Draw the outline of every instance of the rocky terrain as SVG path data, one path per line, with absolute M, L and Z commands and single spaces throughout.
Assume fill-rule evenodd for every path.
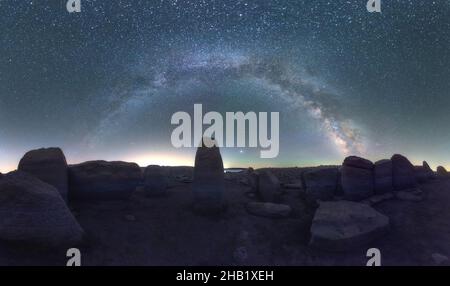
M 450 176 L 442 166 L 435 173 L 425 161 L 422 166 L 413 166 L 405 156 L 395 155 L 390 159 L 374 162 L 354 156 L 346 158 L 341 166 L 326 166 L 307 168 L 264 169 L 224 172 L 220 149 L 202 147 L 197 150 L 195 168 L 150 166 L 142 168 L 133 163 L 96 161 L 73 165 L 67 165 L 63 152 L 57 148 L 35 150 L 25 154 L 18 167 L 18 171 L 0 176 L 0 265 L 66 265 L 66 249 L 76 247 L 82 251 L 82 265 L 300 265 L 365 265 L 367 261 L 366 252 L 371 247 L 381 249 L 383 265 L 449 265 L 450 245 Z

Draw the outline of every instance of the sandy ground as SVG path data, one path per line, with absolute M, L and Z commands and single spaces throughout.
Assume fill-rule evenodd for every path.
M 381 203 L 375 208 L 391 218 L 392 228 L 388 235 L 365 248 L 343 253 L 333 253 L 320 251 L 307 247 L 310 225 L 314 211 L 314 206 L 304 200 L 297 190 L 285 190 L 280 202 L 291 205 L 294 211 L 293 216 L 288 219 L 271 219 L 258 217 L 248 214 L 245 209 L 246 202 L 255 200 L 248 192 L 248 188 L 229 179 L 226 184 L 228 208 L 224 214 L 214 217 L 197 216 L 191 209 L 192 198 L 189 184 L 175 184 L 168 191 L 168 196 L 159 198 L 147 198 L 138 190 L 129 201 L 78 203 L 71 204 L 71 208 L 87 234 L 87 245 L 80 247 L 83 265 L 163 266 L 168 265 L 182 266 L 192 265 L 366 265 L 366 252 L 368 247 L 377 247 L 382 251 L 382 265 L 435 265 L 431 255 L 436 252 L 450 257 L 450 180 L 437 180 L 421 186 L 427 197 L 423 202 L 409 202 L 394 200 Z M 18 245 L 10 245 L 0 244 L 0 265 L 66 265 L 66 249 L 49 251 Z

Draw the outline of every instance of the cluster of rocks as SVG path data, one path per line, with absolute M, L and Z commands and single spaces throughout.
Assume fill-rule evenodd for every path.
M 314 169 L 303 173 L 302 179 L 306 193 L 310 197 L 319 200 L 329 201 L 341 196 L 346 200 L 353 201 L 361 201 L 370 198 L 375 195 L 381 195 L 408 190 L 414 190 L 418 183 L 424 183 L 436 177 L 435 174 L 426 162 L 423 162 L 423 166 L 414 166 L 406 157 L 396 154 L 391 159 L 381 160 L 374 163 L 366 159 L 354 156 L 347 157 L 344 161 L 341 167 L 330 167 Z
M 374 163 L 366 159 L 354 156 L 346 158 L 341 167 L 323 168 L 309 171 L 303 174 L 303 180 L 307 195 L 321 202 L 312 221 L 310 245 L 317 248 L 335 251 L 346 250 L 364 245 L 386 234 L 389 229 L 389 218 L 378 212 L 370 206 L 387 199 L 396 197 L 401 200 L 414 201 L 422 200 L 423 195 L 421 190 L 417 188 L 417 184 L 426 182 L 435 178 L 435 174 L 425 161 L 422 166 L 414 166 L 406 157 L 396 154 L 389 160 L 381 160 Z
M 160 196 L 165 194 L 167 187 L 167 179 L 161 166 L 148 166 L 143 173 L 138 164 L 121 162 L 92 161 L 69 166 L 61 149 L 57 148 L 48 148 L 30 151 L 21 159 L 17 171 L 0 176 L 0 239 L 13 242 L 25 242 L 45 247 L 73 246 L 82 243 L 84 232 L 69 209 L 67 202 L 74 200 L 123 200 L 128 199 L 138 186 L 142 186 L 147 196 Z

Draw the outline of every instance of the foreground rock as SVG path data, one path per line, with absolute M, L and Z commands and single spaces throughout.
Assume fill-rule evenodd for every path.
M 198 212 L 207 214 L 212 213 L 217 213 L 223 211 L 225 207 L 224 196 L 224 170 L 223 163 L 219 148 L 215 146 L 213 147 L 207 147 L 206 143 L 197 149 L 195 163 L 193 184 L 194 204 L 194 210 Z M 204 142 L 212 139 L 204 138 Z
M 81 200 L 119 200 L 128 199 L 142 181 L 142 173 L 140 168 L 136 163 L 96 161 L 92 161 L 69 167 L 70 198 Z
M 341 174 L 342 187 L 344 194 L 345 199 L 355 201 L 366 199 L 374 194 L 374 176 L 373 171 L 374 167 L 372 162 L 368 160 L 356 156 L 352 156 L 345 159 L 342 167 Z
M 248 203 L 246 208 L 249 213 L 254 215 L 259 216 L 270 218 L 284 218 L 289 216 L 291 212 L 292 211 L 290 206 L 281 204 L 267 203 L 255 202 L 251 202 L 249 203 Z
M 66 159 L 61 149 L 57 148 L 50 148 L 46 149 L 40 149 L 27 152 L 19 163 L 18 170 L 29 173 L 42 181 L 55 187 L 59 192 L 64 200 L 67 201 L 68 195 L 68 168 Z
M 397 154 L 391 158 L 393 166 L 393 185 L 395 190 L 397 191 L 414 188 L 417 184 L 415 175 L 415 171 L 414 167 L 410 161 L 405 157 L 401 155 Z
M 24 243 L 46 247 L 73 247 L 82 242 L 83 235 L 83 231 L 71 213 L 58 191 L 52 186 L 43 182 L 29 174 L 18 171 L 9 174 L 0 179 L 0 239 L 8 241 Z
M 146 168 L 144 174 L 144 191 L 146 196 L 149 197 L 160 196 L 164 196 L 168 187 L 168 183 L 167 176 L 163 168 L 159 166 L 151 165 Z
M 338 169 L 334 167 L 329 168 L 321 168 L 309 171 L 303 174 L 303 178 L 306 188 L 306 193 L 310 198 L 318 200 L 332 200 L 337 190 L 338 184 L 338 177 L 339 173 Z
M 258 176 L 258 187 L 257 192 L 261 200 L 265 202 L 275 202 L 278 198 L 280 194 L 281 185 L 278 179 L 272 172 L 268 171 L 262 171 Z
M 251 192 L 257 193 L 258 189 L 258 181 L 259 183 L 258 173 L 252 168 L 248 168 L 247 173 L 247 181 L 248 185 L 251 189 Z
M 437 169 L 437 175 L 440 177 L 449 177 L 449 175 L 447 171 L 444 167 L 440 166 L 438 166 Z
M 389 193 L 393 191 L 393 186 L 392 165 L 392 161 L 390 160 L 380 160 L 375 163 L 374 168 L 374 188 L 375 194 L 381 195 L 382 194 Z
M 428 179 L 430 179 L 430 180 L 435 178 L 435 174 L 434 172 L 426 161 L 423 161 L 423 167 L 426 172 L 428 175 Z
M 337 202 L 322 202 L 317 210 L 312 223 L 310 245 L 320 249 L 332 251 L 344 251 L 353 249 L 358 247 L 365 246 L 372 241 L 381 237 L 389 231 L 389 218 L 365 204 L 346 201 L 339 201 Z

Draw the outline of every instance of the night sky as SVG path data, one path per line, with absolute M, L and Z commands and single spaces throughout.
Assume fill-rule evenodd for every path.
M 417 164 L 426 159 L 434 168 L 438 165 L 450 166 L 450 0 L 384 0 L 381 13 L 367 13 L 365 0 L 332 1 L 232 0 L 82 0 L 82 12 L 70 14 L 65 9 L 65 0 L 0 0 L 0 171 L 13 170 L 26 150 L 42 147 L 60 146 L 71 164 L 94 159 L 133 161 L 143 166 L 150 164 L 173 165 L 193 165 L 195 149 L 174 149 L 169 139 L 174 128 L 170 123 L 172 113 L 179 111 L 193 112 L 194 103 L 202 103 L 206 111 L 230 112 L 245 111 L 280 112 L 280 153 L 277 159 L 259 159 L 259 149 L 244 148 L 221 149 L 226 167 L 269 166 L 307 166 L 325 164 L 340 164 L 347 155 L 360 155 L 373 160 L 388 158 L 394 153 L 404 154 Z

